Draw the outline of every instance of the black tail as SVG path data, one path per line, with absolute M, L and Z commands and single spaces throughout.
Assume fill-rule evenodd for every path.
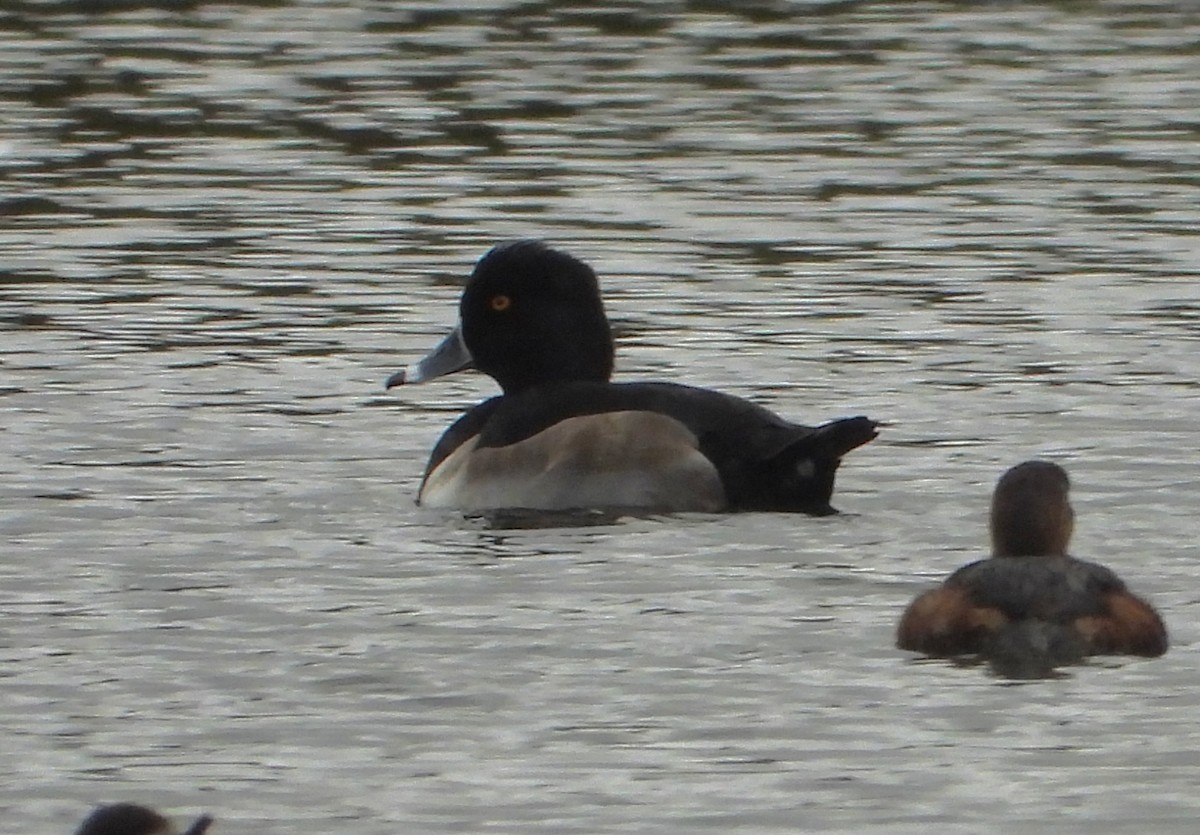
M 183 835 L 204 835 L 213 821 L 213 817 L 205 814 L 196 819 Z
M 837 460 L 852 450 L 869 442 L 878 435 L 879 423 L 864 416 L 857 416 L 835 420 L 817 427 L 813 434 L 814 453 L 823 457 Z
M 733 509 L 801 512 L 819 516 L 837 513 L 830 503 L 834 488 L 835 476 L 842 456 L 876 437 L 879 425 L 867 417 L 853 417 L 836 420 L 805 432 L 794 438 L 765 460 L 744 481 L 735 501 L 731 493 Z

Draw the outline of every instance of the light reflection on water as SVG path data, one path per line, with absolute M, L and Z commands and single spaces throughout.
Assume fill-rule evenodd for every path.
M 3 704 L 0 806 L 14 829 L 69 831 L 92 802 L 122 797 L 218 815 L 218 831 L 722 831 L 992 828 L 1002 821 L 1063 829 L 1192 828 L 1195 682 L 1190 623 L 1197 388 L 1197 12 L 1185 3 L 750 4 L 738 14 L 710 4 L 347 4 L 343 3 L 99 4 L 89 11 L 47 0 L 0 11 L 0 163 L 3 476 Z M 426 349 L 452 323 L 461 278 L 495 240 L 544 236 L 596 264 L 618 335 L 621 376 L 681 380 L 742 393 L 807 423 L 861 411 L 888 423 L 880 440 L 850 456 L 839 475 L 838 518 L 701 517 L 464 518 L 411 506 L 429 447 L 455 414 L 495 390 L 478 376 L 384 394 L 385 376 Z M 1110 563 L 1163 609 L 1175 646 L 1161 661 L 1101 661 L 1057 681 L 1014 687 L 947 664 L 913 661 L 890 648 L 894 618 L 912 594 L 980 552 L 988 491 L 1004 467 L 1038 453 L 1064 462 L 1076 482 L 1077 552 Z

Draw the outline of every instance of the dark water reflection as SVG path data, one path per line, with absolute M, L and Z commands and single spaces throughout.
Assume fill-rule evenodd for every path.
M 1196 816 L 1193 632 L 1200 273 L 1200 11 L 1191 3 L 702 3 L 62 2 L 25 0 L 0 7 L 0 338 L 3 529 L 0 714 L 0 806 L 14 831 L 68 831 L 95 800 L 127 798 L 219 815 L 215 831 L 918 831 L 931 826 L 1190 831 Z M 445 331 L 469 265 L 497 239 L 544 236 L 596 264 L 618 335 L 621 376 L 681 380 L 733 390 L 806 422 L 863 411 L 889 423 L 885 434 L 842 468 L 838 517 L 587 517 L 548 527 L 515 517 L 461 519 L 411 504 L 429 447 L 455 414 L 493 389 L 469 375 L 396 395 L 381 382 Z M 980 552 L 987 493 L 1002 468 L 1036 454 L 1064 462 L 1077 482 L 1078 553 L 1109 563 L 1164 610 L 1175 644 L 1164 660 L 1096 662 L 1059 680 L 1010 687 L 979 670 L 911 660 L 889 648 L 895 618 L 911 594 Z

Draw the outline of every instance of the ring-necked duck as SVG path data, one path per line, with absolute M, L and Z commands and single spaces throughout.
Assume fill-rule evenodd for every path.
M 791 423 L 748 401 L 709 390 L 670 383 L 611 383 L 613 343 L 594 271 L 580 260 L 537 241 L 523 240 L 496 246 L 478 262 L 462 294 L 459 326 L 419 363 L 390 377 L 386 386 L 420 382 L 473 366 L 496 379 L 504 393 L 470 409 L 444 433 L 433 450 L 417 499 L 426 506 L 468 509 L 538 509 L 633 508 L 670 511 L 776 510 L 828 514 L 836 469 L 843 455 L 877 436 L 877 423 L 865 417 L 842 418 L 815 428 Z
M 1130 592 L 1114 572 L 1103 566 L 1066 555 L 1074 524 L 1067 473 L 1056 463 L 1029 461 L 1013 467 L 1001 477 L 992 498 L 990 524 L 993 556 L 959 568 L 939 587 L 919 595 L 905 611 L 897 629 L 897 647 L 938 657 L 980 654 L 1002 675 L 1032 677 L 1048 674 L 1058 665 L 1073 663 L 1093 654 L 1125 654 L 1152 657 L 1163 654 L 1169 645 L 1164 624 L 1152 606 Z
M 175 835 L 176 830 L 167 819 L 153 810 L 137 804 L 129 803 L 120 803 L 97 807 L 84 821 L 75 835 Z M 214 819 L 207 815 L 201 815 L 182 835 L 204 835 Z

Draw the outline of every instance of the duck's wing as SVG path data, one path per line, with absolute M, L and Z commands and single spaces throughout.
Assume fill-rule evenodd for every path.
M 869 418 L 860 416 L 837 419 L 815 427 L 792 422 L 757 404 L 719 392 L 676 384 L 628 384 L 635 398 L 642 399 L 685 424 L 697 437 L 700 451 L 718 468 L 731 510 L 798 511 L 822 516 L 836 512 L 830 504 L 836 472 L 844 455 L 878 436 L 878 424 Z

